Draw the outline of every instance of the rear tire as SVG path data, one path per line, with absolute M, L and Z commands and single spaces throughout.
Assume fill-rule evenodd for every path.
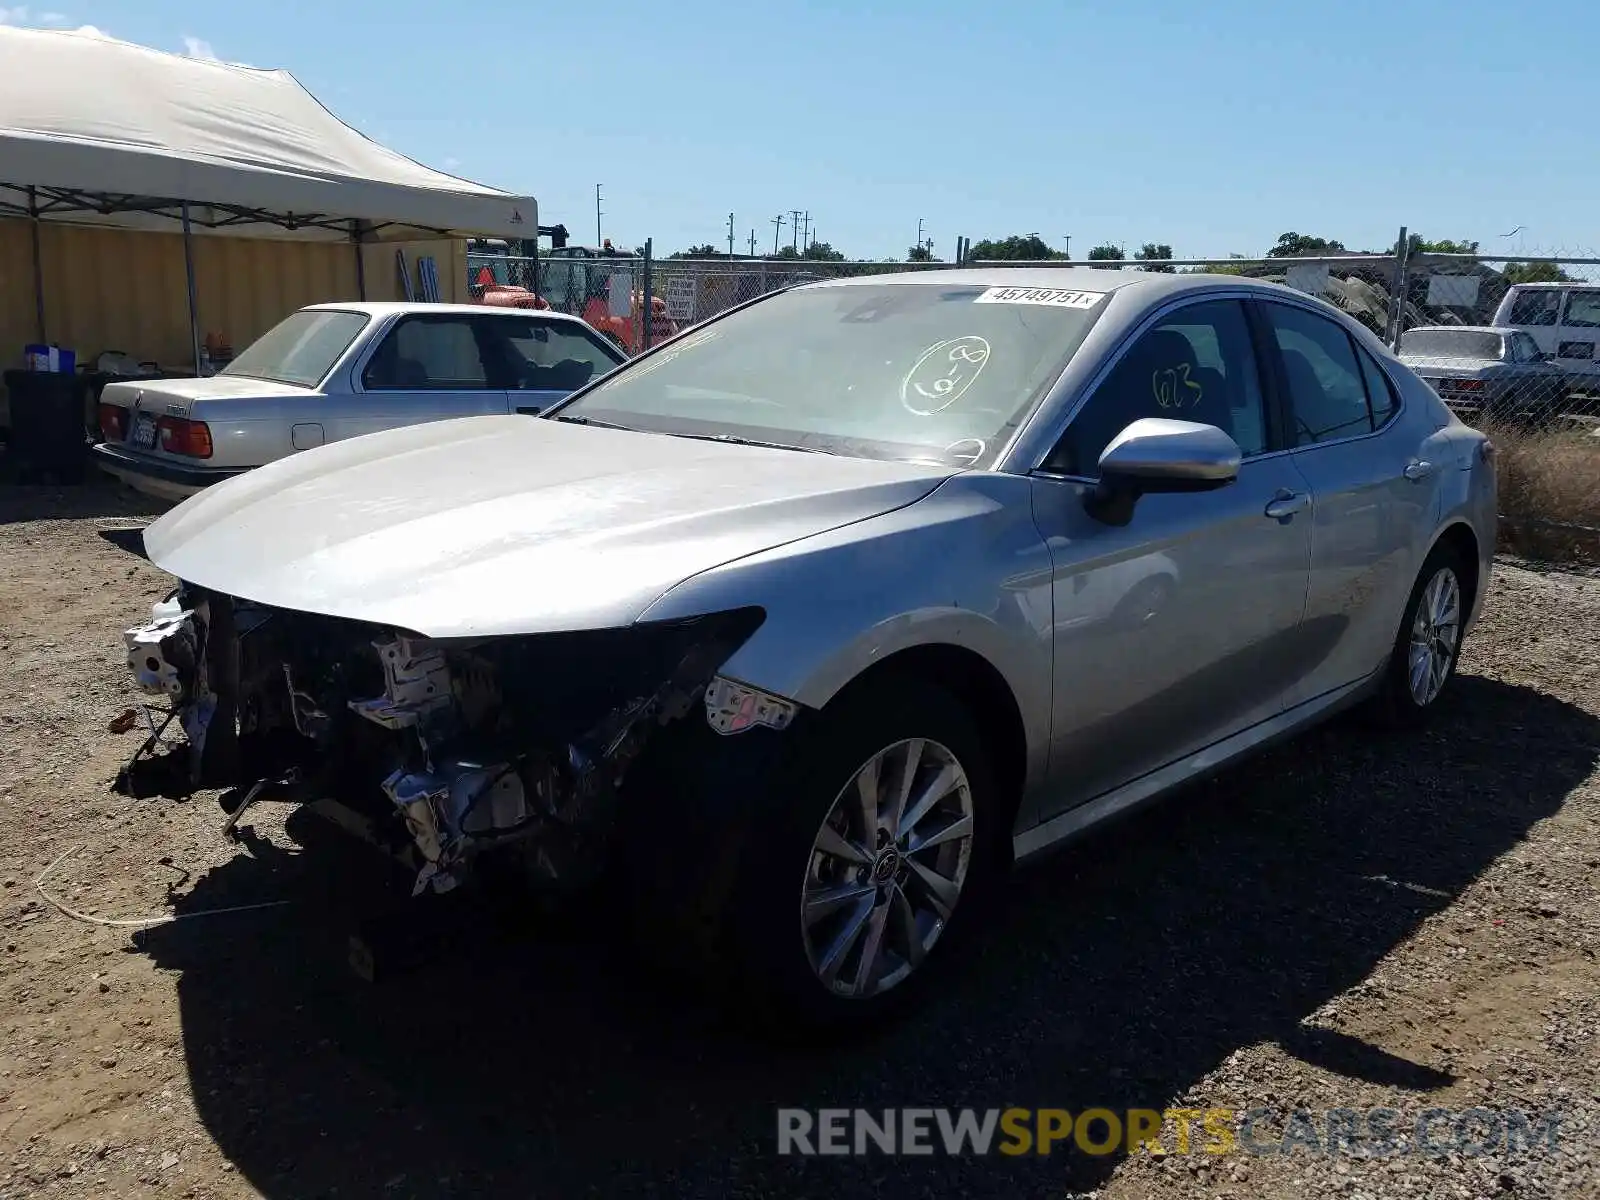
M 1461 557 L 1452 547 L 1440 544 L 1428 555 L 1411 592 L 1379 690 L 1369 712 L 1382 726 L 1399 729 L 1416 728 L 1430 716 L 1454 677 L 1461 647 L 1466 616 L 1472 602 Z

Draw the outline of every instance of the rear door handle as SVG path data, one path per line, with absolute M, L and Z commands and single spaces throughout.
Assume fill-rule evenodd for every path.
M 1418 460 L 1411 463 L 1405 467 L 1403 474 L 1406 479 L 1414 482 L 1422 480 L 1432 475 L 1435 469 L 1432 463 Z
M 1307 508 L 1310 503 L 1310 495 L 1282 490 L 1267 505 L 1264 511 L 1267 517 L 1281 521 L 1286 521 Z

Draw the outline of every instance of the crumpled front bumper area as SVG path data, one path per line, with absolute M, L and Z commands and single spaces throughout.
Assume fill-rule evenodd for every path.
M 755 723 L 782 728 L 795 706 L 717 677 L 717 670 L 762 623 L 759 609 L 743 609 L 690 620 L 597 631 L 444 642 L 359 622 L 262 606 L 193 588 L 181 588 L 153 610 L 151 621 L 125 633 L 130 670 L 153 699 L 147 709 L 150 735 L 118 777 L 116 789 L 128 795 L 186 798 L 201 789 L 236 789 L 243 797 L 230 814 L 229 831 L 246 805 L 261 799 L 339 805 L 417 866 L 415 892 L 451 890 L 461 882 L 484 850 L 513 849 L 526 870 L 540 880 L 566 883 L 594 877 L 603 862 L 624 777 L 652 740 L 702 706 L 712 729 L 729 734 Z M 184 736 L 168 735 L 174 721 Z

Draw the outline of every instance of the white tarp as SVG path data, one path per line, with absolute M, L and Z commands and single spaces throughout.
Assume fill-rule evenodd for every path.
M 43 31 L 0 26 L 0 205 L 13 212 L 26 205 L 29 185 L 55 193 L 39 199 L 43 217 L 171 230 L 170 218 L 133 210 L 152 207 L 148 200 L 189 201 L 197 228 L 221 225 L 227 233 L 283 233 L 282 217 L 364 222 L 374 238 L 411 238 L 428 229 L 458 236 L 534 237 L 537 229 L 536 202 L 432 170 L 378 144 L 336 118 L 288 73 L 183 57 L 90 33 Z M 74 198 L 64 192 L 117 198 L 119 213 L 69 211 Z M 289 236 L 336 238 L 341 231 L 301 223 Z M 280 225 L 250 220 L 237 210 L 274 214 Z

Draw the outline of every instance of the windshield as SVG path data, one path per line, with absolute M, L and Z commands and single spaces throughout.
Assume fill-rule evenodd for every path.
M 552 415 L 558 420 L 586 420 L 646 431 L 747 440 L 855 456 L 975 464 L 990 458 L 1060 373 L 1104 307 L 1105 292 L 916 282 L 912 283 L 827 285 L 786 292 L 728 316 L 613 374 Z
M 1403 351 L 1407 357 L 1451 357 L 1499 360 L 1502 356 L 1502 339 L 1499 334 L 1469 329 L 1407 331 L 1402 342 Z
M 317 386 L 370 320 L 365 314 L 344 311 L 303 310 L 290 315 L 250 345 L 221 370 L 219 374 L 256 378 L 309 387 Z

